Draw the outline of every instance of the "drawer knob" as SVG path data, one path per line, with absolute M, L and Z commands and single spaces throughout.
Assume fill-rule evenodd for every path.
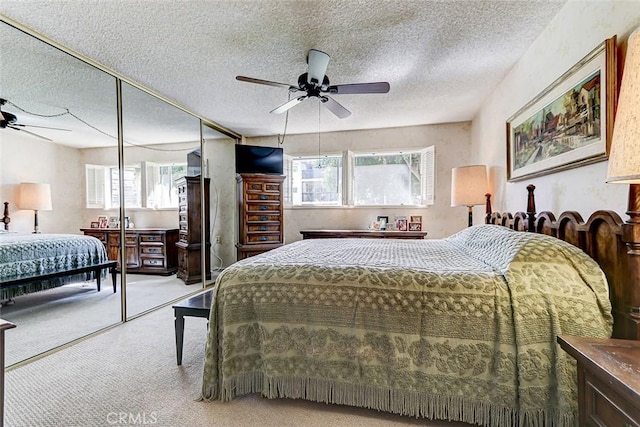
M 257 208 L 260 210 L 268 210 L 269 208 L 270 207 L 265 205 L 261 205 Z
M 268 237 L 266 236 L 260 236 L 259 239 L 260 241 L 264 241 L 268 240 Z
M 260 195 L 259 198 L 261 200 L 268 200 L 268 196 L 266 195 Z
M 261 231 L 267 231 L 267 227 L 265 226 L 260 226 L 259 229 Z
M 268 216 L 260 216 L 260 218 L 259 216 L 260 220 L 264 221 L 268 220 Z

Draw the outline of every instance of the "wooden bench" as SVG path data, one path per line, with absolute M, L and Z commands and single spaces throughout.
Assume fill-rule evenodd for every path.
M 182 357 L 184 330 L 184 316 L 205 318 L 209 318 L 213 295 L 213 290 L 209 290 L 184 300 L 171 307 L 174 309 L 175 321 L 175 333 L 176 345 L 177 365 L 182 365 Z
M 97 291 L 101 291 L 101 271 L 107 269 L 111 272 L 112 278 L 113 292 L 116 292 L 117 261 L 107 261 L 98 264 L 57 272 L 43 274 L 38 276 L 28 275 L 15 276 L 9 279 L 2 279 L 0 285 L 0 289 L 16 287 L 32 282 L 43 281 L 83 273 L 94 272 L 96 277 Z

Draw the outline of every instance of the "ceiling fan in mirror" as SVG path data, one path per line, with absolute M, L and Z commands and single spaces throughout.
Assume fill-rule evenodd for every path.
M 308 53 L 307 58 L 308 70 L 299 76 L 297 85 L 293 85 L 242 76 L 236 76 L 237 80 L 245 82 L 288 88 L 290 92 L 304 92 L 305 94 L 297 97 L 272 110 L 271 113 L 278 114 L 285 112 L 307 99 L 316 98 L 328 109 L 339 118 L 343 119 L 351 115 L 351 112 L 328 95 L 389 93 L 390 87 L 388 82 L 357 83 L 337 85 L 331 85 L 326 72 L 330 58 L 328 54 L 312 48 Z
M 32 128 L 36 128 L 52 130 L 65 131 L 69 131 L 69 129 L 65 129 L 50 127 L 31 125 L 24 124 L 18 123 L 17 117 L 13 114 L 2 110 L 2 106 L 9 103 L 17 108 L 19 108 L 5 99 L 0 98 L 0 129 L 10 129 L 23 132 L 35 137 L 49 141 L 54 141 L 51 139 L 46 137 L 25 129 L 27 127 Z

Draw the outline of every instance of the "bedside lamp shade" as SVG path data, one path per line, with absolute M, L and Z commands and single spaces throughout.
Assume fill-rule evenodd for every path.
M 629 38 L 628 45 L 614 126 L 608 165 L 608 170 L 606 182 L 613 183 L 640 184 L 640 30 L 636 30 Z
M 452 169 L 451 206 L 467 206 L 469 214 L 469 226 L 473 225 L 472 214 L 472 207 L 475 205 L 480 205 L 485 203 L 485 195 L 488 189 L 487 167 L 484 165 L 472 165 L 470 166 L 458 167 Z
M 17 204 L 20 209 L 34 210 L 34 229 L 33 233 L 38 233 L 38 218 L 37 214 L 39 210 L 52 210 L 52 206 L 50 184 L 36 183 L 21 183 L 18 188 L 18 195 Z

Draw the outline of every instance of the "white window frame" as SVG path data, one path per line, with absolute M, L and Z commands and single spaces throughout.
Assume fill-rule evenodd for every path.
M 435 205 L 435 145 L 422 148 L 418 148 L 387 150 L 355 151 L 347 150 L 340 154 L 330 153 L 320 157 L 329 157 L 342 156 L 342 203 L 329 205 L 321 204 L 309 204 L 293 205 L 293 186 L 292 165 L 294 159 L 317 159 L 318 155 L 284 155 L 284 172 L 286 176 L 284 191 L 285 207 L 290 208 L 367 207 L 421 207 Z M 421 200 L 419 205 L 408 204 L 400 205 L 354 205 L 354 183 L 355 157 L 359 155 L 370 155 L 374 153 L 387 155 L 394 154 L 420 153 L 421 185 Z
M 120 190 L 111 188 L 112 179 L 111 181 L 112 171 L 118 171 L 118 166 L 86 164 L 85 169 L 86 174 L 85 179 L 86 209 L 114 209 L 119 208 L 117 204 L 112 203 L 112 196 L 115 190 Z M 137 190 L 140 196 L 140 206 L 126 206 L 130 209 L 143 209 L 147 208 L 162 209 L 178 209 L 177 197 L 175 206 L 149 206 L 148 197 L 148 188 L 150 184 L 148 181 L 160 167 L 183 165 L 187 169 L 187 163 L 175 162 L 168 162 L 158 163 L 143 161 L 142 162 L 128 165 L 124 168 L 139 167 L 141 172 L 140 186 Z
M 313 207 L 339 207 L 344 205 L 344 185 L 345 175 L 344 171 L 345 165 L 344 153 L 328 153 L 320 156 L 316 155 L 297 155 L 293 156 L 289 155 L 284 155 L 284 171 L 286 178 L 284 186 L 285 200 L 285 207 L 298 207 L 302 208 Z M 294 185 L 293 162 L 296 160 L 317 160 L 320 158 L 335 158 L 340 158 L 342 173 L 340 177 L 342 182 L 341 187 L 342 185 L 340 198 L 337 202 L 323 203 L 319 202 L 296 204 L 293 203 L 294 197 L 293 193 Z M 298 189 L 302 192 L 302 185 L 300 185 Z

